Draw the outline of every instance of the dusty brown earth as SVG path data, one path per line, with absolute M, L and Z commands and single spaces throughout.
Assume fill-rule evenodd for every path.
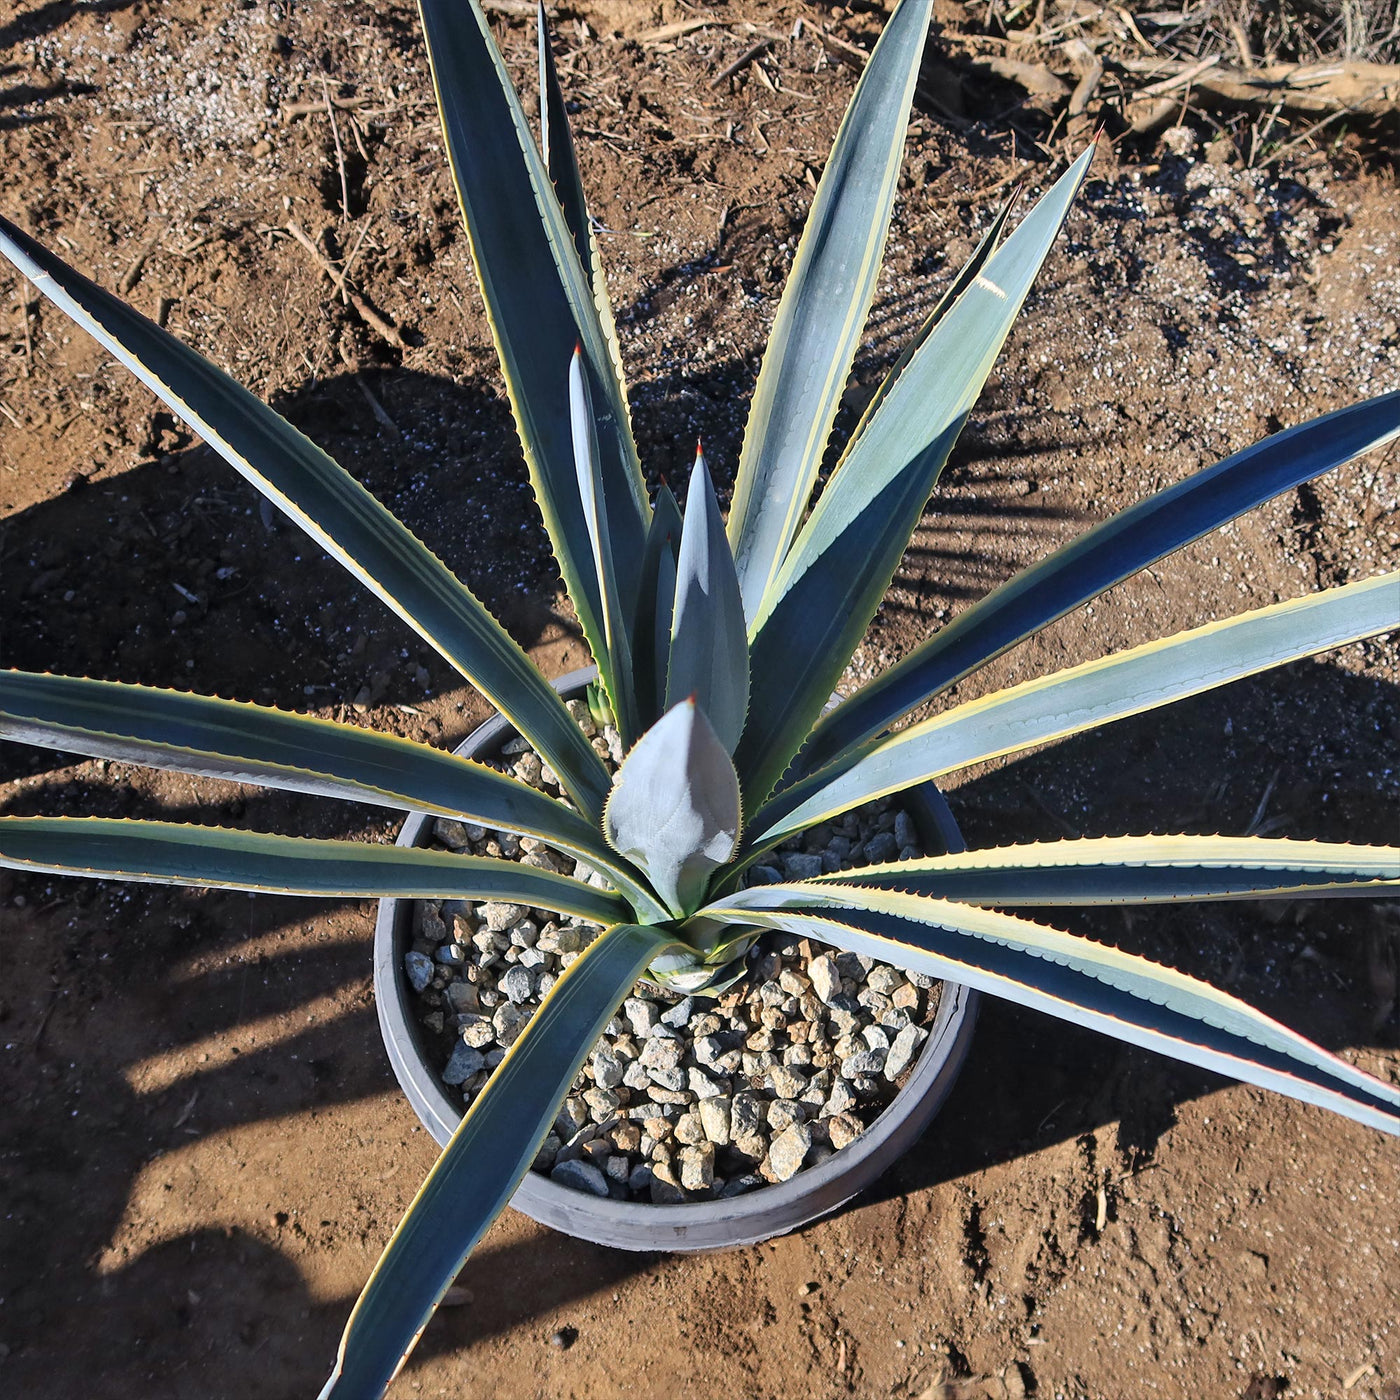
M 1400 1150 L 1380 1134 L 1001 1004 L 989 1004 L 955 1096 L 922 1142 L 876 1190 L 831 1219 L 762 1248 L 708 1257 L 636 1257 L 574 1242 L 507 1212 L 465 1270 L 469 1301 L 437 1316 L 392 1394 L 513 1396 L 1344 1397 L 1400 1397 Z M 376 1032 L 368 969 L 373 908 L 0 875 L 0 1392 L 18 1397 L 307 1397 L 318 1390 L 353 1298 L 434 1154 L 390 1076 Z M 488 602 L 551 675 L 584 662 L 519 462 L 446 175 L 412 6 L 351 0 L 11 0 L 0 11 L 0 208 L 276 403 L 406 518 Z M 1114 509 L 1280 426 L 1399 385 L 1400 227 L 1394 178 L 1350 139 L 1260 170 L 1202 122 L 1167 141 L 1105 148 L 851 674 L 868 676 L 988 587 Z M 449 744 L 485 714 L 481 699 L 184 431 L 130 378 L 9 273 L 0 273 L 0 664 L 173 685 L 300 708 Z M 559 52 L 615 296 L 645 462 L 677 477 L 700 430 L 718 479 L 729 483 L 755 368 L 808 199 L 855 75 L 812 36 L 815 25 L 868 45 L 881 7 L 780 0 L 561 5 Z M 1400 827 L 1400 678 L 1395 641 L 1369 644 L 960 779 L 951 797 L 973 843 L 1158 829 L 1394 840 Z M 1400 477 L 1394 452 L 1348 466 L 1161 565 L 991 666 L 962 696 L 1212 618 L 1397 566 Z M 1393 1082 L 1400 1082 L 1397 909 L 1299 904 L 1082 919 L 1072 926 L 1210 977 Z M 850 414 L 1018 177 L 1039 189 L 1056 171 L 1012 93 L 967 87 L 964 119 L 916 112 L 891 252 Z M 184 816 L 308 834 L 393 838 L 380 814 L 0 746 L 0 811 Z M 293 222 L 349 273 L 368 314 L 342 299 L 289 229 Z M 517 75 L 531 83 L 532 29 L 508 14 L 496 26 Z M 711 80 L 770 30 L 784 37 L 730 80 Z M 720 22 L 670 39 L 637 37 L 698 13 Z

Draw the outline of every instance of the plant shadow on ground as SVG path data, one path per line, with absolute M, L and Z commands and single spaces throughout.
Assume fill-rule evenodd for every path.
M 0 875 L 9 970 L 0 1003 L 5 1121 L 3 1249 L 7 1373 L 32 1392 L 69 1393 L 61 1359 L 66 1319 L 100 1308 L 133 1342 L 131 1369 L 168 1376 L 203 1358 L 249 1349 L 296 1394 L 317 1385 L 354 1296 L 312 1293 L 298 1262 L 309 1247 L 357 1238 L 366 1272 L 395 1219 L 354 1215 L 355 1139 L 407 1141 L 403 1105 L 386 1127 L 336 1129 L 334 1113 L 395 1094 L 372 1012 L 368 948 L 373 906 Z M 445 744 L 469 723 L 449 707 L 413 716 L 423 693 L 463 694 L 450 671 L 285 521 L 266 525 L 253 491 L 170 426 L 148 465 L 75 488 L 6 522 L 0 541 L 0 595 L 15 601 L 0 640 L 0 664 L 181 686 L 295 708 L 334 706 L 343 719 L 358 688 L 370 689 L 372 719 Z M 1245 831 L 1365 841 L 1393 829 L 1393 811 L 1369 780 L 1400 717 L 1396 693 L 1328 664 L 1306 665 L 1064 744 L 964 782 L 951 796 L 972 845 L 1149 829 Z M 380 428 L 352 378 L 323 383 L 282 407 L 434 546 L 526 646 L 573 625 L 554 613 L 555 577 L 502 401 L 477 387 L 388 372 L 364 381 L 397 429 Z M 1123 1149 L 1144 1162 L 1181 1102 L 1212 1091 L 1219 1081 L 1014 1008 L 988 1002 L 964 1076 L 932 1130 L 863 1201 L 924 1189 L 1120 1121 Z M 1247 904 L 1194 912 L 1061 921 L 1211 978 L 1334 1048 L 1395 1035 L 1394 1008 L 1373 1007 L 1363 1028 L 1354 1009 L 1374 935 L 1364 908 L 1293 906 L 1280 921 Z M 390 838 L 398 823 L 381 812 L 174 778 L 111 777 L 85 763 L 74 778 L 33 780 L 0 797 L 2 810 L 166 816 L 328 836 Z M 321 1225 L 266 1204 L 264 1233 L 196 1218 L 160 1220 L 161 1193 L 178 1200 L 184 1147 L 214 1138 L 245 1154 L 244 1126 L 291 1122 L 322 1144 L 331 1180 Z M 664 1263 L 548 1234 L 486 1245 L 462 1275 L 477 1303 L 442 1313 L 424 1336 L 423 1356 L 455 1350 Z M 0 780 L 54 771 L 68 760 L 0 745 Z M 946 516 L 947 545 L 933 563 L 956 586 L 960 564 L 980 589 L 984 580 Z M 131 1394 L 135 1371 L 119 1366 L 90 1393 Z M 248 1162 L 238 1201 L 262 1201 L 257 1162 Z M 136 1200 L 150 1233 L 137 1236 L 123 1224 Z M 1020 526 L 1038 525 L 1033 497 Z

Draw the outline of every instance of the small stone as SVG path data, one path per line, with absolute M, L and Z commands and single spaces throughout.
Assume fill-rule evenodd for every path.
M 892 1006 L 916 1014 L 919 1000 L 919 989 L 911 983 L 906 981 L 891 994 Z
M 781 989 L 787 994 L 801 998 L 811 987 L 811 980 L 792 969 L 785 969 L 779 974 L 778 983 Z
M 627 1184 L 630 1193 L 639 1194 L 649 1191 L 653 1178 L 652 1170 L 649 1163 L 643 1163 L 634 1167 L 629 1174 Z
M 479 1015 L 468 1013 L 459 1018 L 458 1032 L 461 1040 L 466 1044 L 478 1049 L 483 1049 L 495 1042 L 496 1034 L 494 1023 L 489 1018 Z
M 747 883 L 750 887 L 777 884 L 783 881 L 783 872 L 774 866 L 766 864 L 760 864 L 751 867 L 748 873 Z
M 611 1132 L 612 1141 L 621 1153 L 636 1154 L 639 1150 L 642 1138 L 641 1129 L 635 1123 L 628 1121 L 622 1121 Z
M 901 848 L 909 846 L 916 846 L 920 844 L 919 835 L 914 821 L 907 811 L 901 810 L 896 813 L 893 833 L 896 841 Z
M 562 1140 L 566 1142 L 589 1122 L 589 1116 L 587 1106 L 581 1097 L 569 1096 L 561 1106 L 555 1121 L 555 1130 Z
M 626 1067 L 621 1058 L 607 1048 L 599 1048 L 594 1055 L 592 1063 L 595 1083 L 602 1089 L 614 1089 L 623 1083 Z
M 874 991 L 891 996 L 897 989 L 905 984 L 905 979 L 902 973 L 890 966 L 881 964 L 872 968 L 866 976 L 866 985 Z
M 594 1121 L 601 1123 L 614 1116 L 621 1105 L 621 1098 L 613 1089 L 595 1088 L 585 1092 L 582 1096 Z
M 479 1050 L 459 1041 L 455 1046 L 442 1075 L 444 1083 L 451 1085 L 459 1085 L 485 1067 L 485 1058 Z
M 609 1194 L 607 1180 L 602 1170 L 592 1163 L 581 1159 L 574 1159 L 556 1165 L 551 1172 L 551 1180 L 570 1188 L 604 1198 Z
M 887 1053 L 879 1050 L 867 1049 L 851 1055 L 842 1061 L 840 1071 L 843 1078 L 849 1081 L 882 1074 Z
M 687 1072 L 687 1086 L 699 1101 L 720 1096 L 725 1092 L 725 1087 L 702 1070 L 691 1067 Z
M 610 1182 L 626 1185 L 630 1172 L 630 1164 L 626 1156 L 616 1154 L 608 1156 L 603 1166 L 604 1173 Z
M 404 955 L 405 970 L 410 986 L 414 992 L 420 993 L 426 990 L 432 979 L 434 968 L 434 962 L 423 953 L 411 951 Z
M 434 834 L 437 840 L 450 849 L 457 852 L 469 848 L 470 840 L 465 825 L 458 821 L 446 818 L 438 818 L 434 824 Z
M 729 1199 L 747 1192 L 764 1184 L 763 1178 L 756 1173 L 746 1173 L 746 1174 L 730 1179 L 720 1193 L 721 1199 Z
M 504 932 L 524 917 L 527 911 L 525 907 L 518 904 L 492 901 L 481 904 L 481 912 L 486 928 L 492 932 Z
M 681 1041 L 652 1035 L 647 1041 L 641 1052 L 638 1062 L 649 1071 L 678 1071 L 682 1060 L 684 1049 Z
M 518 1005 L 528 1000 L 534 992 L 534 980 L 527 968 L 517 964 L 509 968 L 498 984 L 501 991 L 514 1003 Z
M 652 1084 L 669 1093 L 679 1093 L 686 1087 L 687 1079 L 686 1073 L 679 1068 L 671 1069 L 649 1069 L 647 1072 Z
M 680 1185 L 688 1191 L 705 1191 L 713 1184 L 714 1174 L 715 1146 L 710 1143 L 704 1142 L 697 1145 L 687 1147 L 680 1152 L 678 1159 L 680 1170 Z
M 911 1024 L 899 1032 L 890 1048 L 883 1071 L 886 1078 L 893 1082 L 906 1070 L 913 1061 L 920 1045 L 926 1034 L 919 1026 Z
M 805 1107 L 798 1102 L 784 1099 L 776 1099 L 769 1106 L 768 1126 L 773 1133 L 781 1133 L 795 1124 L 804 1124 L 808 1117 Z
M 508 1048 L 519 1037 L 530 1017 L 530 1011 L 507 1000 L 496 1009 L 492 1018 L 498 1044 Z
M 892 832 L 879 832 L 866 842 L 864 848 L 864 856 L 867 863 L 874 864 L 881 864 L 895 861 L 899 855 L 900 844 Z
M 696 1001 L 694 997 L 687 996 L 674 1006 L 660 1016 L 661 1023 L 677 1030 L 685 1028 L 696 1008 Z
M 638 1061 L 634 1061 L 627 1066 L 623 1076 L 622 1083 L 627 1088 L 640 1091 L 646 1090 L 651 1082 L 648 1072 Z
M 839 974 L 843 980 L 848 980 L 854 984 L 863 984 L 874 964 L 873 959 L 847 951 L 835 953 L 834 958 Z
M 840 980 L 835 961 L 831 955 L 827 954 L 812 961 L 808 969 L 813 991 L 824 1004 L 830 1005 L 832 998 L 841 992 Z
M 730 1139 L 731 1099 L 723 1097 L 703 1099 L 698 1104 L 698 1117 L 707 1140 L 719 1147 L 728 1146 Z
M 871 1025 L 863 1028 L 860 1034 L 866 1045 L 870 1049 L 888 1052 L 890 1048 L 890 1038 L 887 1032 L 879 1025 Z
M 641 998 L 628 998 L 623 1005 L 623 1012 L 638 1039 L 648 1038 L 659 1021 L 659 1009 L 655 1003 Z
M 791 1179 L 800 1168 L 812 1144 L 810 1129 L 803 1124 L 793 1124 L 774 1138 L 771 1144 L 766 1164 L 774 1180 L 781 1182 Z
M 779 1099 L 797 1099 L 807 1087 L 807 1077 L 798 1071 L 785 1065 L 776 1065 L 769 1070 L 767 1076 L 767 1084 Z
M 812 879 L 824 873 L 822 857 L 818 854 L 793 853 L 786 855 L 783 859 L 784 874 L 788 880 L 801 880 Z
M 827 1130 L 831 1146 L 837 1150 L 844 1148 L 863 1132 L 863 1126 L 859 1118 L 849 1112 L 843 1112 L 827 1120 Z
M 742 1136 L 758 1132 L 766 1125 L 768 1108 L 767 1101 L 756 1094 L 747 1091 L 734 1096 L 731 1107 L 731 1135 L 735 1140 Z
M 478 992 L 475 984 L 464 980 L 451 981 L 444 990 L 449 1007 L 455 1014 L 461 1015 L 474 1014 L 479 1010 Z
M 766 1133 L 754 1133 L 732 1134 L 730 1146 L 732 1152 L 749 1162 L 755 1164 L 762 1162 L 768 1153 L 769 1141 Z
M 681 1116 L 675 1124 L 674 1131 L 676 1139 L 685 1145 L 692 1146 L 708 1140 L 699 1115 L 695 1112 L 690 1112 Z
M 673 1090 L 666 1086 L 652 1081 L 647 1091 L 649 1095 L 658 1105 L 686 1106 L 693 1102 L 695 1097 L 689 1090 L 683 1089 Z

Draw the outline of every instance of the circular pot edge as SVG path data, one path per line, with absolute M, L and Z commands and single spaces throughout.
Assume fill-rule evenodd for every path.
M 805 1169 L 789 1180 L 728 1199 L 672 1205 L 653 1205 L 588 1196 L 531 1171 L 516 1190 L 510 1204 L 540 1223 L 593 1242 L 633 1251 L 682 1252 L 744 1246 L 786 1233 L 833 1210 L 872 1183 L 913 1145 L 949 1094 L 965 1059 L 975 1021 L 978 993 L 959 984 L 944 982 L 938 1012 L 908 1082 L 860 1137 L 816 1167 Z M 394 1074 L 418 1117 L 440 1145 L 446 1145 L 462 1115 L 461 1104 L 450 1097 L 427 1062 L 401 963 L 413 900 L 388 898 L 379 901 L 374 944 L 374 989 L 380 1029 Z M 916 819 L 927 837 L 939 839 L 948 849 L 962 849 L 962 837 L 940 792 L 931 783 L 913 792 Z M 505 739 L 514 729 L 502 716 L 496 714 L 472 731 L 454 752 L 471 755 Z M 427 841 L 435 817 L 426 813 L 410 813 L 395 844 L 416 846 Z M 560 677 L 552 683 L 563 694 L 580 689 L 596 674 L 591 666 Z

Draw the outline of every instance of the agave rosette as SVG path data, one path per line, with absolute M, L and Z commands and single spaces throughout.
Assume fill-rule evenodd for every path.
M 0 864 L 26 870 L 308 895 L 500 899 L 577 915 L 605 929 L 559 980 L 473 1104 L 392 1238 L 351 1316 L 325 1396 L 378 1396 L 388 1384 L 471 1249 L 520 1182 L 596 1037 L 644 971 L 690 988 L 715 981 L 760 929 L 785 929 L 994 993 L 1397 1133 L 1400 1094 L 1210 985 L 1039 921 L 1056 905 L 1366 894 L 1400 890 L 1400 849 L 1258 838 L 1124 837 L 961 852 L 806 881 L 745 888 L 744 871 L 782 839 L 885 795 L 1400 626 L 1400 574 L 1384 575 L 1228 619 L 982 697 L 895 730 L 911 711 L 1068 611 L 1241 513 L 1400 434 L 1400 393 L 1390 393 L 1279 433 L 1118 514 L 998 588 L 834 711 L 822 713 L 894 573 L 955 440 L 1090 167 L 1086 150 L 1008 234 L 1008 205 L 894 366 L 820 492 L 817 476 L 874 292 L 930 13 L 923 0 L 898 5 L 858 85 L 819 186 L 758 380 L 726 528 L 704 460 L 697 457 L 683 514 L 666 488 L 649 500 L 629 421 L 618 345 L 541 12 L 541 143 L 537 146 L 477 1 L 420 0 L 446 144 L 531 481 L 627 755 L 613 778 L 552 689 L 476 597 L 388 511 L 313 443 L 219 370 L 0 219 L 0 252 L 449 661 L 519 729 L 556 773 L 570 802 L 556 802 L 504 773 L 421 744 L 256 705 L 88 679 L 0 671 L 0 737 L 96 756 L 456 818 L 537 838 L 603 872 L 611 890 L 504 860 L 145 821 L 0 817 Z

